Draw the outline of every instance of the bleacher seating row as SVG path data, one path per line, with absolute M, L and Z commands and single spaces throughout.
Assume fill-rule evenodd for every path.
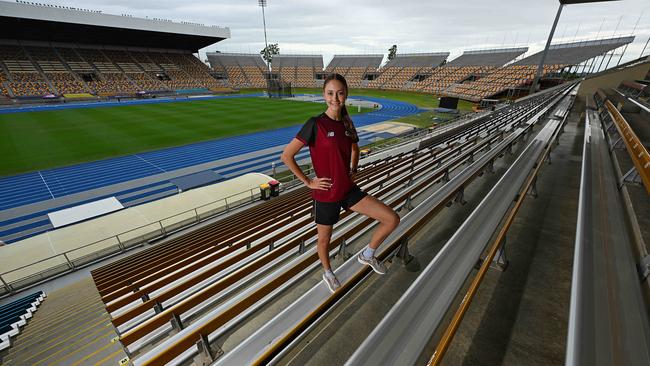
M 191 54 L 164 52 L 121 50 L 73 47 L 58 47 L 10 45 L 0 45 L 0 91 L 4 97 L 42 96 L 48 94 L 56 95 L 86 93 L 109 96 L 114 95 L 134 94 L 141 91 L 170 91 L 182 89 L 200 89 L 223 88 L 227 86 L 224 81 L 215 79 L 211 74 L 210 68 Z
M 246 315 L 246 308 L 264 305 L 264 291 L 276 293 L 286 280 L 317 262 L 317 257 L 311 245 L 315 230 L 309 223 L 310 202 L 308 189 L 302 188 L 192 232 L 92 271 L 93 279 L 116 328 L 121 335 L 120 340 L 127 347 L 136 365 L 143 352 L 153 351 L 151 343 L 162 341 L 164 335 L 178 333 L 186 324 L 197 322 L 200 317 L 204 317 L 206 308 L 219 307 L 219 311 L 210 313 L 210 330 L 201 329 L 205 335 Z M 415 172 L 421 173 L 435 170 L 441 180 L 444 173 L 444 167 L 458 167 L 476 151 L 502 138 L 499 130 L 514 122 L 512 113 L 496 112 L 494 120 L 469 126 L 461 133 L 445 135 L 449 138 L 461 139 L 466 142 L 457 145 L 449 144 L 441 150 L 430 147 L 413 154 L 404 154 L 366 166 L 359 172 L 359 185 L 380 195 L 398 190 L 402 196 L 398 202 L 404 202 L 408 193 L 403 188 Z M 297 265 L 279 277 L 259 280 L 264 289 L 251 292 L 251 282 L 254 277 L 263 277 L 271 270 L 285 271 L 277 264 L 295 256 Z M 476 145 L 470 137 L 485 133 L 493 137 Z M 246 298 L 236 302 L 232 299 L 245 284 Z M 519 120 L 530 115 L 530 108 L 521 108 Z M 416 192 L 422 189 L 417 183 L 408 188 Z M 339 237 L 332 248 L 346 238 Z M 157 365 L 171 359 L 150 362 Z M 343 213 L 344 221 L 352 213 Z M 431 180 L 423 179 L 425 183 L 432 184 Z M 155 352 L 162 352 L 157 345 Z M 449 157 L 459 157 L 457 161 Z
M 316 78 L 316 73 L 322 71 L 323 67 L 322 57 L 318 56 L 300 55 L 293 55 L 289 56 L 277 55 L 273 59 L 273 69 L 279 73 L 282 80 L 290 82 L 296 87 L 314 87 L 314 81 Z
M 627 80 L 622 82 L 617 88 L 620 92 L 629 97 L 634 99 L 646 107 L 650 108 L 650 87 L 647 86 L 650 85 L 650 72 L 643 81 L 645 84 L 634 81 Z
M 447 88 L 443 94 L 456 97 L 463 99 L 477 102 L 482 99 L 491 97 L 512 89 L 528 86 L 532 83 L 538 66 L 532 65 L 510 65 L 505 67 L 494 70 L 488 74 L 474 81 L 454 84 Z M 547 76 L 561 70 L 568 65 L 557 64 L 559 65 L 544 65 L 542 76 Z
M 448 53 L 419 54 L 399 55 L 380 69 L 381 55 L 336 55 L 325 69 L 325 73 L 337 72 L 345 76 L 350 87 L 359 88 L 375 88 L 423 92 L 437 94 L 449 94 L 476 101 L 512 88 L 518 87 L 532 80 L 531 72 L 532 67 L 501 68 L 502 65 L 525 52 L 526 48 L 467 52 L 450 63 L 444 64 Z M 265 87 L 266 66 L 258 54 L 238 54 L 208 53 L 208 57 L 214 70 L 227 78 L 230 85 L 237 87 Z M 283 80 L 292 82 L 296 87 L 319 87 L 318 73 L 322 71 L 321 56 L 279 55 L 274 58 L 273 69 Z M 564 65 L 548 65 L 545 74 L 560 70 Z M 368 78 L 368 74 L 374 74 L 374 78 Z M 483 78 L 482 82 L 470 83 Z
M 212 69 L 191 54 L 77 47 L 39 47 L 7 44 L 0 46 L 0 90 L 5 97 L 40 96 L 47 94 L 65 94 L 88 93 L 107 96 L 150 91 L 189 89 L 202 89 L 219 90 L 229 87 L 243 87 L 262 88 L 266 86 L 267 67 L 259 54 L 206 53 Z M 380 69 L 383 55 L 335 55 L 324 70 L 321 56 L 299 55 L 275 55 L 272 72 L 297 87 L 317 87 L 322 85 L 322 74 L 336 72 L 346 77 L 349 86 L 355 88 L 377 88 L 415 91 L 454 96 L 467 100 L 476 101 L 530 84 L 541 55 L 537 53 L 505 67 L 501 67 L 526 52 L 527 48 L 468 51 L 445 65 L 448 53 L 399 54 Z M 568 66 L 577 64 L 631 42 L 631 36 L 610 39 L 554 45 L 549 50 L 543 75 L 552 74 Z
M 446 64 L 448 53 L 399 54 L 380 69 L 382 55 L 335 55 L 323 73 L 339 73 L 346 77 L 350 87 L 359 88 L 375 88 L 414 91 L 453 96 L 472 101 L 493 97 L 508 91 L 522 90 L 528 87 L 533 80 L 541 55 L 541 51 L 511 64 L 507 64 L 527 52 L 527 47 L 468 51 Z M 542 77 L 546 77 L 627 44 L 632 41 L 634 37 L 619 37 L 615 38 L 553 45 L 549 50 Z M 266 67 L 259 54 L 243 54 L 209 53 L 208 58 L 214 70 L 221 73 L 231 85 L 245 87 L 264 87 Z M 322 81 L 320 64 L 321 56 L 275 55 L 274 71 L 279 71 L 280 77 L 299 87 L 318 87 Z M 243 65 L 255 65 L 251 68 L 247 68 Z
M 32 316 L 46 296 L 43 290 L 26 296 L 0 307 L 0 352 L 10 347 L 11 343 L 11 338 L 20 333 L 20 330 Z
M 239 88 L 244 87 L 261 88 L 266 86 L 266 80 L 264 73 L 267 69 L 266 65 L 259 54 L 244 54 L 232 53 L 228 54 L 222 53 L 209 53 L 208 51 L 207 56 L 213 70 L 228 80 L 228 86 Z

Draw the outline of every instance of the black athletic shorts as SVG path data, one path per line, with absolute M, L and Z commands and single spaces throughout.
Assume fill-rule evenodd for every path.
M 347 210 L 354 205 L 363 199 L 368 194 L 359 188 L 359 187 L 355 185 L 350 192 L 349 191 L 343 200 L 335 202 L 326 202 L 314 201 L 314 211 L 315 221 L 317 224 L 328 225 L 333 225 L 338 222 L 341 209 Z

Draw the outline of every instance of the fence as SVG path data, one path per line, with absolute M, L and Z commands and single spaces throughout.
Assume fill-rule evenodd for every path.
M 56 276 L 76 270 L 108 257 L 122 253 L 141 245 L 149 241 L 164 237 L 173 232 L 228 212 L 243 205 L 251 203 L 260 198 L 259 187 L 248 190 L 187 210 L 148 224 L 82 246 L 5 272 L 0 273 L 0 297 L 15 293 L 18 290 L 32 286 Z

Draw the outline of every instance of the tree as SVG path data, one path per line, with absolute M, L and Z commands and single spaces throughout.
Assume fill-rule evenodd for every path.
M 396 57 L 397 51 L 397 45 L 392 45 L 388 50 L 388 59 L 389 61 Z
M 260 52 L 263 58 L 266 62 L 271 63 L 272 61 L 273 56 L 278 54 L 281 52 L 277 43 L 274 44 L 270 44 L 262 50 Z

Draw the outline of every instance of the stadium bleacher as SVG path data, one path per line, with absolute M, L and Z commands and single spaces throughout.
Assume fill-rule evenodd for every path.
M 452 85 L 457 83 L 461 83 L 471 77 L 479 78 L 511 61 L 527 51 L 527 48 L 511 48 L 507 49 L 493 49 L 473 51 L 466 51 L 460 56 L 433 71 L 431 76 L 417 83 L 415 89 L 436 94 L 440 94 Z
M 140 91 L 168 91 L 188 89 L 220 89 L 228 87 L 266 87 L 266 65 L 259 54 L 207 53 L 211 69 L 191 54 L 180 52 L 160 52 L 116 48 L 102 49 L 76 45 L 54 47 L 39 45 L 2 44 L 2 67 L 8 74 L 3 76 L 2 93 L 5 97 L 18 96 L 40 96 L 51 93 L 60 94 L 90 93 L 102 96 L 136 93 Z M 323 72 L 338 72 L 346 77 L 350 87 L 365 87 L 416 91 L 455 96 L 473 101 L 477 101 L 531 83 L 541 52 L 504 67 L 500 66 L 523 54 L 528 48 L 465 51 L 461 56 L 445 64 L 447 53 L 399 54 L 379 70 L 383 55 L 335 55 Z M 555 45 L 550 49 L 543 76 L 547 76 L 631 42 L 632 36 Z M 280 77 L 298 87 L 315 87 L 319 85 L 317 74 L 323 71 L 322 55 L 276 55 L 273 66 Z M 367 81 L 366 73 L 376 73 L 377 77 Z M 214 78 L 213 72 L 220 74 L 224 78 Z
M 647 102 L 648 90 L 648 85 L 639 83 L 640 82 L 626 80 L 619 85 L 618 90 L 624 94 L 629 96 L 633 98 L 637 98 L 641 99 L 645 97 Z
M 394 58 L 386 63 L 379 71 L 380 73 L 378 77 L 368 83 L 368 87 L 372 88 L 395 89 L 413 89 L 412 85 L 416 82 L 413 78 L 418 74 L 423 76 L 430 75 L 432 71 L 444 63 L 449 55 L 449 51 L 440 53 L 402 54 L 397 54 Z
M 343 264 L 335 267 L 344 285 L 334 297 L 319 282 L 297 281 L 318 277 L 320 267 L 313 245 L 315 233 L 308 190 L 303 187 L 215 222 L 211 222 L 92 271 L 94 283 L 86 291 L 102 297 L 102 304 L 77 292 L 68 297 L 75 307 L 59 306 L 55 316 L 44 321 L 53 333 L 33 331 L 38 336 L 0 362 L 7 364 L 55 363 L 45 357 L 58 353 L 68 356 L 78 353 L 78 359 L 66 359 L 59 364 L 156 364 L 190 362 L 196 355 L 198 363 L 240 364 L 263 363 L 279 354 L 282 347 L 304 335 L 342 299 L 349 300 L 371 271 L 346 257 L 356 241 L 370 226 L 370 220 L 345 212 L 332 240 L 332 255 L 337 245 Z M 450 130 L 417 143 L 418 148 L 377 160 L 362 167 L 356 179 L 361 187 L 409 217 L 410 221 L 378 250 L 381 261 L 394 256 L 407 263 L 409 239 L 448 202 L 463 202 L 463 188 L 485 172 L 495 173 L 494 162 L 500 157 L 507 157 L 496 164 L 499 171 L 509 158 L 530 166 L 542 167 L 532 159 L 508 157 L 505 152 L 520 148 L 539 116 L 556 103 L 567 105 L 562 94 L 570 89 L 563 84 L 556 91 L 532 95 L 530 99 L 507 106 L 458 130 Z M 0 59 L 0 90 L 4 97 L 75 93 L 108 96 L 149 91 L 209 90 L 226 87 L 265 87 L 266 65 L 257 54 L 212 54 L 211 70 L 187 50 L 182 51 L 70 45 L 64 46 L 11 44 Z M 437 93 L 449 92 L 464 99 L 477 100 L 527 85 L 536 70 L 535 60 L 501 67 L 520 55 L 519 51 L 468 53 L 444 65 L 429 55 L 400 55 L 378 72 L 381 56 L 337 55 L 325 70 L 345 74 L 351 87 L 369 87 Z M 281 55 L 274 60 L 273 71 L 296 86 L 314 88 L 323 69 L 322 56 Z M 577 62 L 577 55 L 603 54 L 618 42 L 563 47 L 564 56 L 552 58 L 544 67 L 544 75 L 550 77 Z M 0 351 L 10 346 L 8 333 L 18 330 L 15 316 L 24 305 L 33 310 L 38 293 L 0 307 Z M 404 331 L 389 323 L 386 333 L 406 343 L 409 338 L 423 339 L 408 322 L 417 311 L 394 311 L 407 319 L 398 322 Z M 428 350 L 370 345 L 370 349 L 387 354 L 365 362 L 379 364 L 402 352 L 416 358 Z M 630 80 L 619 84 L 618 92 L 647 104 L 648 84 Z M 452 277 L 459 287 L 481 258 L 482 247 L 474 255 L 459 245 L 452 245 L 463 258 L 467 274 Z M 561 126 L 557 118 L 542 129 L 544 150 L 550 151 Z M 514 184 L 510 192 L 499 197 L 502 211 L 499 217 L 493 214 L 491 230 L 495 230 L 511 201 L 502 197 L 526 197 Z M 437 257 L 441 266 L 426 266 L 447 275 L 460 267 L 445 259 L 444 247 Z M 422 193 L 435 198 L 435 206 L 413 207 L 411 199 Z M 441 291 L 431 298 L 451 302 L 460 295 L 454 291 Z M 276 312 L 269 318 L 248 322 L 249 318 L 269 309 Z M 480 205 L 482 216 L 490 216 L 497 204 Z M 451 282 L 443 275 L 428 276 L 427 283 Z M 599 90 L 596 97 L 600 104 L 612 97 Z M 628 283 L 637 281 L 635 263 L 630 264 L 632 275 Z M 78 316 L 77 310 L 93 309 L 88 318 Z M 441 319 L 445 312 L 427 303 L 427 312 L 435 308 Z M 245 329 L 235 337 L 230 337 L 243 324 L 254 330 Z M 563 125 L 569 112 L 569 105 L 560 117 Z M 476 250 L 477 240 L 462 240 Z M 176 150 L 174 155 L 184 161 L 190 159 Z M 366 73 L 380 75 L 376 80 L 367 80 Z M 422 322 L 430 333 L 439 328 Z M 412 294 L 422 290 L 417 279 Z M 78 188 L 83 178 L 77 177 L 72 184 Z M 394 270 L 383 281 L 396 279 Z M 486 225 L 475 225 L 470 221 L 471 228 L 484 229 Z M 95 338 L 103 339 L 82 351 Z M 97 327 L 78 327 L 87 321 Z M 420 311 L 419 315 L 430 322 L 432 318 Z M 576 51 L 577 46 L 588 48 L 589 52 Z M 74 333 L 77 337 L 73 343 L 68 335 Z M 469 230 L 466 237 L 479 237 Z M 79 339 L 88 341 L 74 348 Z M 55 334 L 67 326 L 66 334 Z M 528 309 L 518 303 L 522 314 Z
M 282 80 L 286 82 L 291 82 L 293 87 L 305 87 L 312 88 L 317 86 L 317 82 L 316 73 L 323 71 L 323 60 L 321 55 L 274 55 L 272 64 L 273 70 L 278 72 Z
M 204 89 L 225 87 L 224 83 L 214 78 L 210 73 L 209 67 L 189 53 L 165 53 L 150 51 L 137 51 L 115 48 L 108 49 L 90 48 L 73 45 L 66 47 L 2 45 L 1 51 L 3 68 L 9 71 L 9 75 L 2 74 L 2 94 L 7 97 L 12 96 L 41 96 L 52 93 L 60 95 L 67 94 L 90 93 L 101 96 L 108 96 L 120 94 L 134 94 L 140 91 L 168 91 L 186 89 Z
M 454 85 L 443 93 L 447 95 L 477 102 L 485 98 L 491 98 L 500 94 L 518 89 L 524 89 L 531 84 L 544 51 L 534 54 L 507 66 L 497 69 L 474 81 Z M 547 77 L 564 69 L 576 65 L 625 45 L 633 41 L 634 37 L 618 37 L 614 38 L 591 41 L 575 42 L 551 45 L 545 60 L 542 76 Z
M 267 71 L 267 67 L 259 54 L 225 53 L 214 53 L 208 52 L 206 54 L 213 70 L 225 75 L 228 81 L 228 86 L 237 88 L 246 87 L 262 88 L 266 86 L 266 78 L 264 75 Z
M 293 279 L 302 277 L 301 271 L 310 271 L 319 265 L 310 240 L 315 233 L 315 228 L 308 226 L 310 205 L 307 188 L 302 188 L 199 230 L 185 237 L 179 238 L 93 271 L 94 280 L 115 326 L 121 334 L 120 340 L 128 349 L 136 364 L 155 364 L 168 362 L 196 344 L 197 334 L 206 336 L 216 331 L 221 334 L 229 331 L 219 328 L 236 326 L 271 298 L 286 290 Z M 420 174 L 436 174 L 437 179 L 442 179 L 444 171 L 435 169 L 441 166 L 458 167 L 476 151 L 499 141 L 501 135 L 500 128 L 514 122 L 511 113 L 503 113 L 488 122 L 466 128 L 458 135 L 451 134 L 446 137 L 464 142 L 457 145 L 448 144 L 446 148 L 420 151 L 376 162 L 360 170 L 359 184 L 381 196 L 398 189 L 400 198 L 391 201 L 395 206 L 406 201 L 405 182 L 411 179 L 409 172 L 416 171 Z M 492 136 L 476 146 L 470 137 L 484 132 Z M 354 233 L 363 228 L 367 221 L 357 220 L 354 227 L 346 229 Z M 520 120 L 533 114 L 529 109 L 521 108 L 517 116 Z M 341 243 L 347 236 L 343 232 L 332 244 L 332 248 Z M 343 217 L 347 224 L 356 220 L 348 211 Z M 179 260 L 175 248 L 183 248 L 184 258 Z M 413 184 L 408 191 L 421 191 L 422 186 Z M 249 286 L 252 279 L 258 277 L 257 283 L 242 291 L 242 286 Z M 280 268 L 279 264 L 289 260 L 291 265 Z M 422 178 L 423 182 L 432 184 L 432 180 Z M 462 152 L 463 156 L 446 161 Z M 272 268 L 275 274 L 265 275 Z M 157 346 L 149 347 L 153 341 Z M 448 201 L 441 200 L 441 206 Z
M 375 72 L 379 69 L 384 55 L 376 54 L 369 54 L 367 55 L 335 55 L 328 65 L 325 70 L 326 73 L 339 73 L 345 77 L 349 87 L 353 88 L 366 87 L 368 82 L 363 78 L 367 72 Z
M 20 298 L 0 307 L 0 351 L 7 349 L 11 346 L 11 338 L 19 334 L 22 327 L 26 325 L 28 319 L 30 319 L 46 296 L 44 292 L 40 291 Z

